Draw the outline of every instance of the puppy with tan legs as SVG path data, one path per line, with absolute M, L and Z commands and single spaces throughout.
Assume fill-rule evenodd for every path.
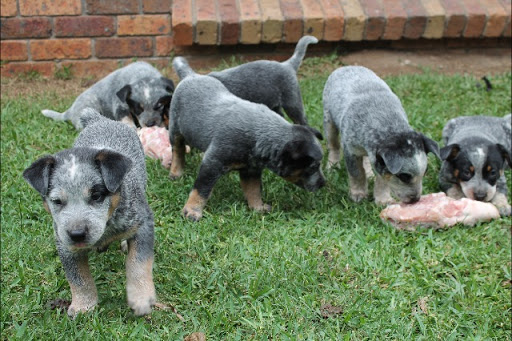
M 202 216 L 202 212 L 215 184 L 220 177 L 230 171 L 239 171 L 241 186 L 250 208 L 259 211 L 268 211 L 270 206 L 263 203 L 261 193 L 261 177 L 263 169 L 267 168 L 296 185 L 309 191 L 314 191 L 325 185 L 325 179 L 320 168 L 323 152 L 317 139 L 322 137 L 320 132 L 308 126 L 291 124 L 265 106 L 244 100 L 234 95 L 219 81 L 212 77 L 195 74 L 184 58 L 178 57 L 173 60 L 173 67 L 182 80 L 177 87 L 171 104 L 169 133 L 173 151 L 173 159 L 169 176 L 173 179 L 183 175 L 185 148 L 185 143 L 204 152 L 204 155 L 194 187 L 182 212 L 190 220 L 199 220 Z
M 88 253 L 92 250 L 105 251 L 111 242 L 118 240 L 128 240 L 128 253 L 126 261 L 126 287 L 128 304 L 137 316 L 149 314 L 156 299 L 155 289 L 152 276 L 154 236 L 154 226 L 153 215 L 146 199 L 146 169 L 144 155 L 141 144 L 135 131 L 124 124 L 107 119 L 92 109 L 85 109 L 81 116 L 80 124 L 85 127 L 76 140 L 73 148 L 40 158 L 24 171 L 23 175 L 27 182 L 41 195 L 45 208 L 52 216 L 57 249 L 71 289 L 72 301 L 67 314 L 73 318 L 77 313 L 92 310 L 98 301 L 97 291 L 88 266 Z
M 504 170 L 511 166 L 512 115 L 508 114 L 504 117 L 476 116 L 459 117 L 449 120 L 443 130 L 443 141 L 445 145 L 441 150 L 441 157 L 443 161 L 439 176 L 440 187 L 449 196 L 456 199 L 466 197 L 475 200 L 493 203 L 498 209 L 503 217 L 511 215 L 511 207 L 507 199 L 507 185 Z
M 385 82 L 369 69 L 357 66 L 348 66 L 337 69 L 329 76 L 323 92 L 324 118 L 324 127 L 329 152 L 328 161 L 330 167 L 340 162 L 342 152 L 349 175 L 350 197 L 357 202 L 368 197 L 368 182 L 363 160 L 367 157 L 376 175 L 374 189 L 374 201 L 379 204 L 388 204 L 394 202 L 392 194 L 405 203 L 413 203 L 419 200 L 422 193 L 422 180 L 427 168 L 427 153 L 432 152 L 439 158 L 439 148 L 436 142 L 413 130 L 410 126 L 405 112 L 398 97 L 394 94 Z

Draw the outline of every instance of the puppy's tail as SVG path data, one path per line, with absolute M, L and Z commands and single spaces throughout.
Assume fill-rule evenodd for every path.
M 307 46 L 312 43 L 318 43 L 318 39 L 312 36 L 303 36 L 299 41 L 291 58 L 282 63 L 286 63 L 290 65 L 297 71 L 301 64 L 306 52 Z
M 68 119 L 66 112 L 62 113 L 57 112 L 52 110 L 46 109 L 45 109 L 41 111 L 44 116 L 51 118 L 58 121 L 63 121 Z
M 86 108 L 81 111 L 80 116 L 80 122 L 83 128 L 87 127 L 89 125 L 96 123 L 96 122 L 101 120 L 108 119 L 100 114 L 97 110 L 90 108 Z
M 186 59 L 182 57 L 175 57 L 173 60 L 172 64 L 175 71 L 178 75 L 180 79 L 181 80 L 188 76 L 196 74 L 192 68 L 189 65 Z

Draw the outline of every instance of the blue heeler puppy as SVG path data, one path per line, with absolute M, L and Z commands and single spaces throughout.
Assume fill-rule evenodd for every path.
M 507 200 L 507 187 L 504 169 L 511 167 L 512 116 L 509 114 L 502 118 L 485 116 L 458 117 L 450 120 L 443 129 L 443 141 L 445 145 L 441 150 L 441 157 L 443 161 L 439 176 L 441 189 L 446 192 L 448 196 L 458 199 L 463 197 L 493 203 L 498 209 L 503 217 L 511 214 L 511 206 Z
M 392 193 L 405 203 L 413 203 L 419 200 L 422 193 L 422 180 L 427 168 L 427 153 L 431 152 L 439 157 L 439 148 L 436 142 L 413 130 L 410 126 L 405 112 L 398 97 L 394 94 L 385 82 L 369 69 L 357 66 L 348 66 L 337 69 L 329 76 L 323 92 L 324 114 L 324 126 L 329 152 L 328 161 L 331 166 L 340 162 L 340 136 L 346 166 L 349 174 L 350 196 L 356 202 L 368 197 L 367 179 L 363 165 L 363 157 L 367 156 L 376 176 L 374 191 L 375 203 L 386 204 L 393 202 Z
M 79 119 L 84 108 L 92 108 L 110 119 L 123 122 L 134 127 L 138 125 L 142 127 L 163 126 L 167 124 L 168 112 L 174 87 L 172 80 L 163 77 L 157 69 L 145 62 L 135 62 L 113 72 L 96 83 L 77 97 L 75 101 L 69 109 L 62 113 L 51 110 L 42 110 L 43 115 L 58 120 L 70 120 L 78 131 L 83 128 Z
M 153 260 L 154 228 L 153 214 L 146 199 L 146 170 L 143 149 L 135 131 L 124 124 L 107 119 L 91 109 L 86 109 L 81 115 L 81 124 L 85 127 L 76 140 L 73 148 L 40 158 L 24 171 L 23 176 L 30 185 L 40 193 L 45 208 L 52 215 L 57 249 L 72 291 L 72 301 L 67 314 L 73 317 L 78 313 L 92 309 L 98 302 L 97 291 L 88 266 L 88 252 L 92 250 L 104 251 L 111 242 L 118 240 L 128 240 L 128 253 L 126 261 L 127 291 L 128 304 L 136 315 L 145 315 L 150 313 L 156 299 L 152 273 Z

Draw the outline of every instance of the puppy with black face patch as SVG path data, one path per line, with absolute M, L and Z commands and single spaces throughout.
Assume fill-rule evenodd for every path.
M 41 195 L 45 208 L 52 216 L 57 249 L 71 289 L 72 301 L 67 313 L 72 317 L 79 313 L 93 309 L 98 301 L 97 290 L 88 265 L 88 253 L 94 250 L 105 251 L 110 243 L 117 240 L 127 240 L 128 252 L 126 259 L 126 287 L 128 303 L 136 315 L 145 315 L 150 313 L 156 299 L 152 273 L 154 237 L 154 225 L 153 214 L 146 199 L 146 168 L 143 150 L 136 132 L 124 124 L 107 119 L 91 109 L 84 109 L 81 125 L 85 127 L 76 140 L 73 148 L 42 157 L 36 161 L 24 171 L 23 175 L 27 182 Z
M 86 108 L 90 108 L 113 120 L 120 121 L 134 127 L 164 126 L 163 120 L 167 117 L 174 87 L 172 80 L 163 77 L 157 69 L 145 62 L 135 62 L 115 71 L 96 83 L 77 97 L 75 101 L 67 111 L 62 113 L 51 110 L 42 110 L 43 115 L 56 120 L 70 120 L 77 130 L 83 129 L 80 120 L 82 111 Z
M 265 106 L 244 100 L 234 95 L 219 81 L 213 77 L 198 75 L 189 67 L 185 59 L 178 57 L 173 60 L 173 67 L 182 79 L 176 88 L 171 106 L 169 131 L 171 144 L 173 145 L 173 160 L 171 166 L 170 177 L 174 179 L 182 175 L 184 166 L 185 144 L 205 152 L 194 187 L 183 210 L 183 214 L 189 219 L 198 220 L 202 217 L 202 211 L 217 180 L 229 171 L 236 170 L 240 173 L 241 186 L 250 208 L 260 211 L 268 211 L 271 207 L 263 203 L 261 196 L 261 176 L 264 168 L 268 168 L 285 179 L 309 191 L 315 191 L 326 183 L 320 167 L 323 153 L 317 138 L 321 138 L 321 134 L 312 127 L 291 124 Z
M 369 69 L 357 66 L 348 66 L 337 69 L 329 76 L 323 92 L 324 114 L 324 126 L 329 152 L 328 160 L 329 166 L 338 165 L 342 146 L 344 158 L 349 175 L 350 196 L 356 202 L 368 197 L 367 178 L 363 164 L 363 158 L 367 156 L 376 175 L 374 194 L 375 203 L 386 204 L 393 202 L 392 193 L 404 203 L 413 203 L 419 200 L 422 193 L 422 180 L 427 168 L 427 153 L 431 152 L 439 157 L 439 148 L 436 142 L 413 130 L 410 126 L 405 112 L 398 97 L 394 94 L 385 82 Z M 341 132 L 341 146 L 339 136 Z
M 439 177 L 440 187 L 449 196 L 457 199 L 465 197 L 475 200 L 493 203 L 499 210 L 502 216 L 511 215 L 511 206 L 507 200 L 507 187 L 504 169 L 511 166 L 511 133 L 512 117 L 510 114 L 502 118 L 485 116 L 473 116 L 459 117 L 449 120 L 443 130 L 443 141 L 445 145 L 441 150 L 441 157 L 443 161 Z

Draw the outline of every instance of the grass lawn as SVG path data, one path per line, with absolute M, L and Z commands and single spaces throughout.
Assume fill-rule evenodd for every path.
M 202 332 L 211 340 L 336 340 L 389 339 L 410 340 L 509 339 L 511 331 L 511 219 L 501 219 L 471 227 L 459 225 L 441 232 L 423 228 L 414 233 L 398 231 L 379 220 L 380 207 L 368 201 L 356 205 L 348 197 L 347 173 L 345 169 L 326 173 L 328 185 L 316 193 L 305 192 L 268 171 L 264 173 L 264 200 L 273 205 L 273 211 L 265 215 L 251 212 L 244 201 L 237 174 L 228 174 L 217 183 L 200 223 L 184 220 L 180 214 L 198 170 L 201 155 L 195 150 L 189 157 L 184 177 L 174 182 L 168 180 L 168 172 L 155 160 L 147 160 L 149 179 L 148 198 L 155 215 L 156 242 L 154 276 L 159 302 L 174 306 L 183 317 L 181 322 L 171 310 L 155 309 L 150 317 L 135 318 L 126 304 L 124 256 L 116 243 L 104 254 L 91 254 L 91 268 L 98 288 L 99 304 L 95 310 L 71 320 L 62 311 L 49 309 L 46 303 L 57 298 L 70 299 L 71 293 L 55 248 L 51 216 L 44 211 L 39 195 L 22 180 L 21 172 L 37 158 L 71 146 L 77 134 L 71 124 L 51 121 L 40 114 L 41 109 L 49 108 L 62 111 L 69 107 L 78 93 L 63 93 L 48 81 L 23 81 L 23 86 L 33 87 L 29 95 L 1 96 L 1 338 L 10 340 L 105 339 L 181 340 L 193 332 Z M 426 71 L 422 74 L 389 77 L 385 79 L 402 101 L 413 127 L 439 142 L 446 120 L 461 115 L 484 114 L 502 116 L 511 111 L 511 73 L 491 76 L 492 92 L 476 86 L 478 80 L 470 76 L 444 76 Z M 300 71 L 301 87 L 310 124 L 322 129 L 322 92 L 325 81 L 338 62 L 334 57 L 307 59 Z M 430 154 L 428 172 L 424 182 L 424 193 L 438 192 L 437 175 L 440 163 Z

